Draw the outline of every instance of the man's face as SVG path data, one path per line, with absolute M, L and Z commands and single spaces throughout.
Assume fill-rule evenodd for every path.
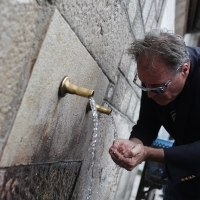
M 186 80 L 189 73 L 189 66 L 187 63 L 183 64 L 179 71 L 178 71 L 176 75 L 172 75 L 174 74 L 168 70 L 167 66 L 163 62 L 158 60 L 154 60 L 153 63 L 147 59 L 140 62 L 138 62 L 137 68 L 138 72 L 138 76 L 139 78 L 144 84 L 146 88 L 154 88 L 162 86 L 169 80 L 172 82 L 165 88 L 164 93 L 158 94 L 148 91 L 148 97 L 153 99 L 154 100 L 160 105 L 166 105 L 174 100 L 182 90 L 184 86 Z M 151 70 L 147 70 L 142 66 L 147 66 L 151 65 Z

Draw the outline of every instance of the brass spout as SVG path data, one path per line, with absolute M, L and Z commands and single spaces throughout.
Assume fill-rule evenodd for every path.
M 101 106 L 97 104 L 96 103 L 96 108 L 98 112 L 103 113 L 109 115 L 112 111 L 112 109 L 108 107 Z M 88 103 L 86 108 L 86 112 L 87 112 L 91 111 L 91 107 L 89 103 Z
M 103 113 L 109 115 L 111 113 L 112 109 L 108 107 L 101 106 L 97 104 L 96 105 L 97 111 L 101 113 Z
M 64 97 L 67 93 L 72 94 L 76 94 L 76 95 L 88 98 L 94 94 L 94 90 L 89 90 L 89 89 L 77 86 L 71 83 L 70 84 L 70 80 L 69 77 L 65 77 L 61 83 L 59 89 L 59 95 L 60 97 Z

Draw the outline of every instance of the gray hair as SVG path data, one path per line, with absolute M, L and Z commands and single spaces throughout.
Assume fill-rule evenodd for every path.
M 152 60 L 152 64 L 155 59 L 158 59 L 162 61 L 168 66 L 170 71 L 175 72 L 177 69 L 179 67 L 185 63 L 189 63 L 189 54 L 187 50 L 186 46 L 182 37 L 166 30 L 166 29 L 161 30 L 157 29 L 154 29 L 147 34 L 144 39 L 135 40 L 131 45 L 127 52 L 132 55 L 133 55 L 133 58 L 137 61 L 141 60 L 145 58 L 149 58 Z

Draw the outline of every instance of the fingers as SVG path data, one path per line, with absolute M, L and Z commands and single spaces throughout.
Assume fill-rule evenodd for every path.
M 114 151 L 112 147 L 111 149 L 110 147 L 109 152 L 113 161 L 119 166 L 129 171 L 133 169 L 135 166 L 133 166 L 130 162 L 130 160 L 127 160 L 130 158 L 125 158 L 122 154 L 117 151 Z
M 124 152 L 125 152 L 125 148 L 121 143 L 119 140 L 116 140 L 112 143 L 114 144 L 110 147 L 109 151 L 110 155 L 113 154 L 114 158 L 116 156 L 120 157 L 123 156 Z
M 122 167 L 123 162 L 121 162 L 123 161 L 119 159 L 121 158 L 114 155 L 116 154 L 111 154 L 111 157 L 114 162 L 121 167 Z
M 113 141 L 113 145 L 112 146 L 117 148 L 118 146 L 122 145 L 123 140 L 121 139 L 117 139 Z
M 117 158 L 111 156 L 112 160 L 119 166 L 129 171 L 133 169 L 131 165 L 131 167 L 125 162 L 119 158 L 115 159 Z
M 131 141 L 124 139 L 117 139 L 113 141 L 113 144 L 111 148 L 115 149 L 115 151 L 117 151 L 123 155 L 127 148 L 133 148 L 134 146 L 134 145 Z
M 140 163 L 140 155 L 138 155 L 142 152 L 143 146 L 144 145 L 139 144 L 135 144 L 132 142 L 128 140 L 122 139 L 119 139 L 115 140 L 109 150 L 109 154 L 110 154 L 113 161 L 118 165 L 123 168 L 124 168 L 129 171 L 131 170 Z
M 111 157 L 115 163 L 121 166 L 122 162 L 123 164 L 123 159 L 124 159 L 123 155 L 119 152 L 118 151 L 117 149 L 111 147 L 109 150 L 109 152 L 111 156 Z
M 122 154 L 118 151 L 119 150 L 113 147 L 112 146 L 109 150 L 109 152 L 113 159 L 114 158 L 118 160 L 120 160 L 121 157 L 122 159 Z

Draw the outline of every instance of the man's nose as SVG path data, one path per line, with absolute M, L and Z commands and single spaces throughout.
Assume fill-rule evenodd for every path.
M 149 98 L 153 98 L 156 94 L 150 91 L 148 91 L 147 94 Z

